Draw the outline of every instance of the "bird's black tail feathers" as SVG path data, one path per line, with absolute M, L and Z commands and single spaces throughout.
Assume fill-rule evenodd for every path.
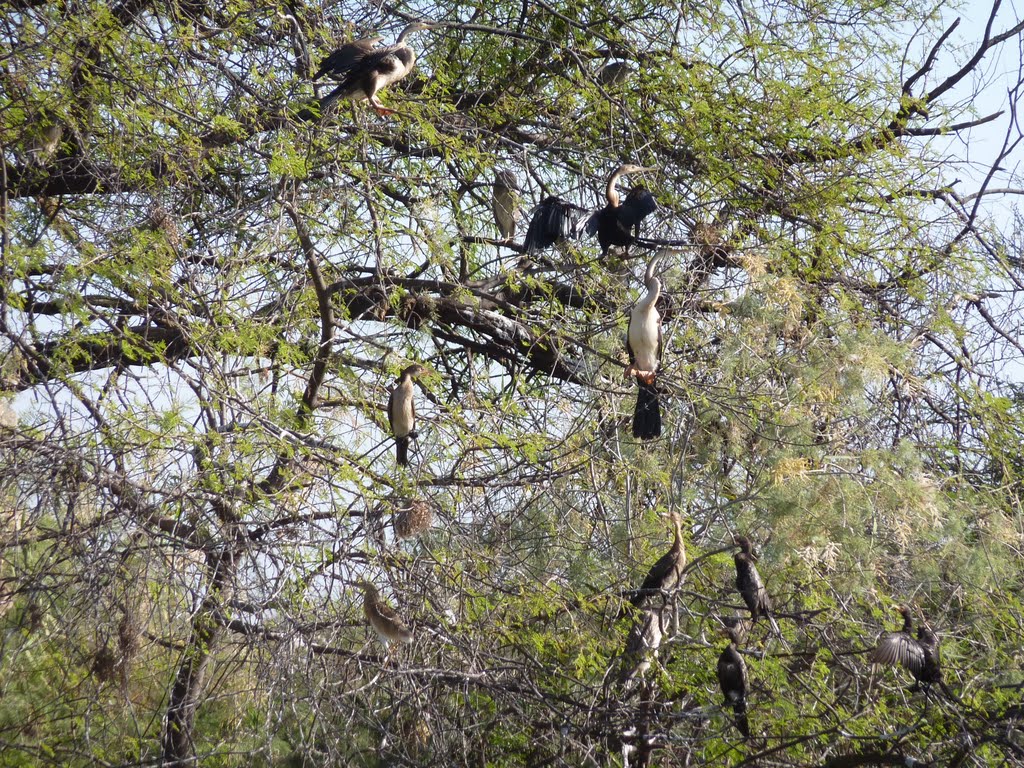
M 744 697 L 730 702 L 735 715 L 735 725 L 740 732 L 745 738 L 749 738 L 750 734 L 749 725 L 747 714 L 746 703 Z
M 396 438 L 396 453 L 397 463 L 401 466 L 409 466 L 408 454 L 408 450 L 410 442 L 410 436 Z
M 638 392 L 633 421 L 633 437 L 640 439 L 651 439 L 659 437 L 662 431 L 662 425 L 661 412 L 658 391 L 655 383 L 647 384 L 638 379 Z

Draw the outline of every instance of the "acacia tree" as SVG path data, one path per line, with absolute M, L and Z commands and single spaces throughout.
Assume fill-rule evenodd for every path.
M 4 387 L 16 396 L 1 425 L 3 640 L 0 739 L 6 764 L 604 764 L 969 765 L 1019 763 L 1021 588 L 1019 232 L 996 203 L 1014 194 L 1019 74 L 1004 107 L 989 111 L 976 77 L 1024 28 L 995 2 L 983 32 L 963 43 L 951 10 L 912 3 L 543 4 L 365 6 L 358 3 L 57 2 L 8 0 L 3 17 L 3 229 L 0 300 Z M 517 239 L 497 241 L 487 205 L 497 170 L 511 169 L 523 188 L 525 209 L 550 193 L 593 207 L 612 168 L 627 160 L 660 169 L 645 180 L 660 204 L 644 234 L 681 244 L 664 253 L 663 438 L 640 444 L 628 437 L 634 390 L 623 378 L 622 333 L 649 254 L 640 248 L 600 260 L 596 243 L 580 240 L 528 257 Z M 321 111 L 308 76 L 336 43 L 426 16 L 445 25 L 417 36 L 418 72 L 383 95 L 397 115 L 381 119 L 360 103 Z M 716 688 L 719 618 L 739 611 L 728 544 L 741 531 L 755 540 L 782 636 L 759 622 L 746 637 L 751 738 L 742 739 Z M 864 655 L 899 601 L 921 608 L 943 639 L 945 686 L 912 695 L 893 673 L 871 675 Z M 383 408 L 396 374 L 412 360 L 431 369 L 417 393 L 420 426 L 409 470 L 396 468 Z M 662 512 L 683 513 L 691 565 L 673 595 L 649 596 L 647 612 L 622 610 L 623 597 L 671 542 Z M 357 580 L 371 580 L 414 629 L 413 644 L 385 652 L 365 627 Z M 987 166 L 964 171 L 953 159 L 951 137 L 970 142 L 982 125 L 1005 131 Z M 427 502 L 435 522 L 419 539 L 400 541 L 392 527 L 405 498 Z M 635 70 L 624 83 L 599 75 L 612 59 Z

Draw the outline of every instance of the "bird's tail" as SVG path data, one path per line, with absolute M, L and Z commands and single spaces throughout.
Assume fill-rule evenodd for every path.
M 750 734 L 749 723 L 746 708 L 746 704 L 744 699 L 740 699 L 732 704 L 735 715 L 735 723 L 737 728 L 745 738 L 749 738 Z
M 396 437 L 396 455 L 397 463 L 401 466 L 409 466 L 408 454 L 408 450 L 410 443 L 410 439 L 407 435 L 406 437 Z
M 662 431 L 662 422 L 658 391 L 654 383 L 647 384 L 638 379 L 639 386 L 634 414 L 632 431 L 635 438 L 642 439 L 651 439 L 659 437 Z
M 319 100 L 321 114 L 325 114 L 336 102 L 345 97 L 347 93 L 351 90 L 351 84 L 347 78 L 342 81 L 332 90 L 325 96 Z

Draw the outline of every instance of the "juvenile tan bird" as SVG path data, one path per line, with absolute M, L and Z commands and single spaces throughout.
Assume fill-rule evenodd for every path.
M 513 237 L 515 233 L 516 224 L 521 215 L 518 203 L 519 185 L 514 174 L 506 169 L 498 172 L 492 189 L 492 210 L 496 225 L 502 238 L 507 240 Z
M 407 643 L 412 641 L 413 633 L 398 615 L 381 597 L 378 591 L 370 582 L 361 579 L 356 583 L 364 589 L 363 611 L 366 618 L 387 648 L 393 642 Z

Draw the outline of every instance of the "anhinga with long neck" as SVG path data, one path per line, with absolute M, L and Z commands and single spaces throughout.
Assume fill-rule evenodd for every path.
M 406 38 L 415 31 L 433 28 L 438 25 L 417 20 L 404 28 L 393 45 L 373 49 L 373 44 L 378 38 L 365 38 L 342 47 L 326 58 L 314 78 L 327 74 L 339 81 L 339 85 L 320 101 L 321 112 L 325 111 L 339 99 L 369 100 L 379 114 L 384 115 L 394 113 L 382 105 L 376 96 L 380 90 L 402 79 L 411 73 L 416 64 L 416 52 L 406 43 Z
M 408 466 L 408 449 L 411 439 L 417 437 L 415 429 L 416 414 L 414 398 L 414 379 L 427 370 L 419 364 L 413 364 L 404 369 L 401 373 L 394 388 L 391 392 L 388 403 L 387 412 L 390 428 L 396 440 L 396 458 L 399 465 Z
M 686 553 L 683 541 L 682 521 L 679 515 L 673 512 L 668 516 L 674 527 L 674 539 L 671 548 L 656 561 L 649 571 L 640 587 L 629 600 L 633 605 L 639 607 L 647 597 L 656 593 L 670 590 L 678 585 L 686 565 Z
M 413 638 L 413 634 L 395 610 L 383 600 L 378 591 L 371 583 L 361 579 L 358 583 L 364 590 L 363 608 L 365 616 L 368 622 L 378 635 L 387 648 L 391 642 L 409 643 Z
M 941 678 L 941 665 L 938 638 L 923 620 L 919 626 L 916 640 L 913 635 L 913 619 L 910 607 L 904 605 L 897 608 L 903 618 L 903 624 L 900 630 L 883 634 L 869 657 L 870 663 L 891 666 L 900 665 L 909 670 L 916 681 L 914 691 L 920 685 L 927 689 L 933 683 L 938 682 Z
M 621 200 L 617 187 L 620 178 L 626 175 L 653 171 L 657 168 L 623 164 L 610 176 L 606 188 L 607 205 L 592 215 L 586 223 L 586 232 L 597 237 L 602 250 L 602 255 L 606 255 L 612 246 L 627 247 L 636 241 L 641 221 L 647 216 L 657 210 L 657 205 L 653 197 L 643 185 L 635 186 L 627 195 L 625 201 Z
M 747 672 L 744 660 L 738 649 L 738 644 L 740 640 L 738 630 L 730 625 L 721 629 L 721 634 L 729 639 L 729 643 L 719 656 L 717 664 L 717 675 L 721 690 L 725 698 L 725 704 L 731 706 L 735 715 L 735 724 L 740 733 L 747 739 L 750 734 L 746 710 Z
M 516 224 L 520 216 L 518 197 L 520 188 L 514 174 L 508 170 L 501 170 L 496 175 L 492 191 L 491 205 L 497 228 L 502 238 L 508 240 L 514 236 Z
M 737 574 L 735 584 L 751 614 L 752 621 L 756 622 L 762 616 L 766 617 L 778 635 L 779 629 L 771 614 L 772 610 L 772 603 L 755 564 L 756 558 L 753 554 L 751 542 L 745 536 L 734 536 L 734 544 L 741 549 L 733 556 Z
M 652 439 L 661 436 L 662 424 L 659 397 L 655 382 L 656 373 L 659 366 L 663 340 L 660 315 L 656 306 L 661 290 L 661 283 L 656 274 L 656 267 L 660 256 L 655 256 L 647 266 L 644 282 L 648 292 L 632 309 L 627 330 L 626 345 L 629 363 L 624 373 L 625 377 L 635 376 L 638 383 L 638 392 L 632 427 L 633 436 L 639 439 Z

